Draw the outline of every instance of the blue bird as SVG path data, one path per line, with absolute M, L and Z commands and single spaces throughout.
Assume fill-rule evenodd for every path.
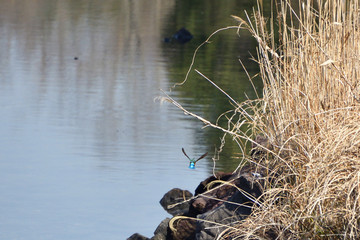
M 182 150 L 184 154 L 188 159 L 190 161 L 189 168 L 191 169 L 195 169 L 195 166 L 196 162 L 200 160 L 205 157 L 208 153 L 209 152 L 207 152 L 201 156 L 196 160 L 195 159 L 191 159 L 186 153 L 183 147 Z

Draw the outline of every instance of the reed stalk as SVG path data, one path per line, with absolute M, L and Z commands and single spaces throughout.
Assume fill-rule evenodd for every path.
M 253 130 L 248 140 L 258 145 L 267 153 L 267 157 L 248 160 L 266 171 L 268 177 L 260 205 L 255 205 L 251 216 L 237 224 L 236 230 L 232 228 L 222 234 L 222 238 L 243 239 L 360 239 L 360 84 L 360 12 L 358 0 L 335 0 L 299 1 L 296 8 L 287 0 L 282 0 L 273 8 L 277 10 L 276 18 L 266 19 L 261 15 L 261 11 L 254 11 L 252 18 L 243 19 L 235 17 L 239 22 L 241 28 L 250 31 L 258 43 L 258 53 L 257 58 L 260 68 L 260 73 L 264 86 L 262 98 L 246 104 L 251 107 L 251 118 L 244 116 Z M 239 132 L 234 122 L 232 134 L 235 139 L 246 134 Z M 266 145 L 254 141 L 256 135 L 261 136 L 268 141 Z M 275 40 L 275 26 L 279 29 L 279 39 Z

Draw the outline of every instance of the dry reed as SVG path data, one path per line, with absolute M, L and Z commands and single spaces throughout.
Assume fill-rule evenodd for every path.
M 360 87 L 360 11 L 359 0 L 299 0 L 296 12 L 289 0 L 279 0 L 270 19 L 266 19 L 261 15 L 260 4 L 251 19 L 247 14 L 247 19 L 233 17 L 239 21 L 239 28 L 250 31 L 258 43 L 258 54 L 257 58 L 264 87 L 262 98 L 238 104 L 227 95 L 236 108 L 226 129 L 188 111 L 168 96 L 167 100 L 173 103 L 187 114 L 197 118 L 207 126 L 215 127 L 232 136 L 244 154 L 244 159 L 266 173 L 267 180 L 259 204 L 254 205 L 252 215 L 222 233 L 218 238 L 241 239 L 360 239 Z M 244 150 L 246 142 L 250 142 L 262 150 L 265 157 L 251 158 Z M 250 130 L 242 132 L 240 127 L 246 125 Z M 260 144 L 256 136 L 267 140 Z M 278 30 L 278 41 L 275 37 L 275 25 Z M 244 165 L 241 161 L 239 168 Z
M 245 239 L 360 239 L 360 97 L 359 93 L 360 67 L 360 27 L 359 0 L 336 0 L 300 1 L 297 12 L 288 0 L 283 0 L 277 6 L 277 18 L 267 21 L 258 11 L 253 13 L 254 18 L 245 20 L 235 17 L 240 22 L 240 26 L 250 31 L 258 42 L 258 61 L 260 68 L 260 74 L 264 85 L 263 98 L 253 103 L 252 120 L 248 119 L 253 131 L 252 140 L 256 134 L 268 139 L 267 147 L 259 146 L 270 153 L 267 157 L 249 161 L 266 169 L 269 177 L 262 198 L 264 203 L 254 207 L 253 214 L 245 220 L 238 223 L 236 230 L 230 229 L 222 236 Z M 274 36 L 274 21 L 279 29 L 279 40 L 277 44 Z M 233 131 L 234 138 L 242 134 Z

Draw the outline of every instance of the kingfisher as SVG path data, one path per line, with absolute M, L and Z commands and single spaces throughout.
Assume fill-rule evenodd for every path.
M 208 153 L 209 152 L 207 152 L 201 156 L 196 160 L 195 159 L 191 159 L 186 153 L 183 147 L 182 150 L 182 151 L 186 157 L 187 157 L 190 162 L 189 167 L 191 169 L 195 169 L 196 162 L 200 160 L 205 157 Z

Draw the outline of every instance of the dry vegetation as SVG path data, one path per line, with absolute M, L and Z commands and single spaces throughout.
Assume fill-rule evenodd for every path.
M 297 12 L 289 2 L 285 0 L 277 5 L 278 18 L 266 21 L 259 12 L 254 12 L 253 20 L 236 18 L 240 23 L 240 28 L 249 30 L 258 42 L 258 60 L 264 85 L 263 98 L 246 104 L 252 106 L 252 114 L 250 118 L 240 109 L 247 121 L 241 123 L 252 125 L 251 142 L 257 134 L 269 140 L 266 146 L 267 157 L 249 161 L 267 171 L 269 178 L 264 190 L 263 202 L 255 207 L 252 215 L 237 225 L 237 230 L 231 229 L 222 235 L 235 238 L 260 239 L 360 239 L 360 90 L 360 27 L 359 0 L 337 0 L 300 1 Z M 232 135 L 236 138 L 247 138 L 246 134 L 236 131 L 238 122 L 233 124 Z M 279 41 L 275 43 L 273 23 L 279 27 Z
M 253 209 L 253 213 L 249 217 L 224 231 L 219 238 L 242 239 L 360 239 L 360 67 L 360 11 L 359 0 L 300 0 L 295 7 L 287 0 L 279 0 L 273 11 L 273 17 L 265 19 L 258 10 L 246 19 L 235 18 L 239 23 L 239 29 L 250 31 L 258 43 L 258 61 L 264 86 L 262 98 L 238 104 L 229 97 L 235 105 L 235 114 L 229 118 L 228 130 L 223 128 L 184 109 L 173 100 L 168 98 L 186 113 L 196 117 L 207 125 L 220 129 L 231 136 L 238 143 L 245 160 L 265 173 L 264 194 Z M 244 146 L 250 142 L 260 148 L 265 156 L 253 158 L 245 154 Z M 274 26 L 278 28 L 279 39 L 275 40 Z M 244 132 L 240 131 L 240 126 L 248 126 L 248 131 Z M 257 137 L 263 141 L 255 141 Z M 238 165 L 240 169 L 244 161 Z

